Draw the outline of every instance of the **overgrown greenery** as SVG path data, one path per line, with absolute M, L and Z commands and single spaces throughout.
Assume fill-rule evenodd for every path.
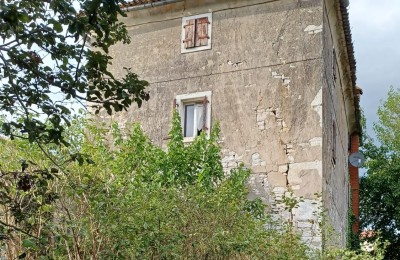
M 23 137 L 32 142 L 68 144 L 62 134 L 65 124 L 69 125 L 71 111 L 67 104 L 71 101 L 86 103 L 94 108 L 93 111 L 99 112 L 100 108 L 105 108 L 109 114 L 128 108 L 131 104 L 136 103 L 140 106 L 143 100 L 148 100 L 149 96 L 144 89 L 148 84 L 127 68 L 124 78 L 118 79 L 108 70 L 113 58 L 108 54 L 110 47 L 118 42 L 129 43 L 130 40 L 124 25 L 117 20 L 117 15 L 125 15 L 120 9 L 121 0 L 17 0 L 0 0 L 0 110 L 10 116 L 8 121 L 3 123 L 0 129 L 0 134 L 12 137 Z M 89 49 L 84 46 L 89 40 L 89 34 L 91 43 L 95 48 Z M 80 14 L 74 7 L 81 10 Z
M 379 231 L 382 238 L 390 242 L 386 255 L 386 259 L 399 259 L 400 257 L 400 187 L 400 90 L 392 87 L 389 92 L 386 100 L 383 102 L 378 111 L 379 121 L 373 126 L 378 140 L 377 144 L 371 139 L 367 137 L 364 146 L 364 151 L 368 159 L 366 165 L 368 170 L 365 176 L 361 178 L 360 187 L 360 202 L 362 226 L 366 229 L 371 229 L 377 232 Z
M 1 194 L 0 227 L 1 250 L 8 259 L 24 258 L 33 259 L 263 259 L 338 259 L 381 259 L 379 250 L 375 256 L 329 248 L 322 254 L 303 243 L 291 224 L 277 223 L 271 220 L 260 200 L 247 201 L 246 181 L 250 171 L 240 167 L 225 175 L 221 166 L 218 139 L 218 126 L 214 127 L 209 139 L 202 135 L 189 145 L 184 144 L 179 116 L 175 113 L 167 152 L 153 145 L 143 133 L 138 125 L 134 125 L 129 134 L 125 134 L 115 124 L 110 127 L 98 127 L 86 120 L 77 118 L 65 134 L 66 140 L 74 145 L 67 148 L 50 144 L 46 148 L 52 153 L 50 159 L 37 146 L 22 139 L 11 141 L 5 139 L 0 142 L 0 190 Z M 57 162 L 64 161 L 64 157 L 77 152 L 83 155 L 80 159 L 68 161 L 57 169 Z
M 36 166 L 29 162 L 34 161 L 38 163 L 38 167 L 51 169 L 52 164 L 36 146 L 23 140 L 2 141 L 1 188 L 3 201 L 1 234 L 10 259 L 23 255 L 30 257 L 46 256 L 53 258 L 85 259 L 91 257 L 103 259 L 125 259 L 224 258 L 261 257 L 267 253 L 273 255 L 292 253 L 305 258 L 306 246 L 302 245 L 296 235 L 290 234 L 294 244 L 287 248 L 280 249 L 272 245 L 286 241 L 288 234 L 280 235 L 274 230 L 264 231 L 265 218 L 263 205 L 258 201 L 249 202 L 246 198 L 245 182 L 249 171 L 240 168 L 232 172 L 229 177 L 224 177 L 219 155 L 218 128 L 214 128 L 209 141 L 202 135 L 190 146 L 184 147 L 179 119 L 175 114 L 168 153 L 154 146 L 136 124 L 129 136 L 125 137 L 114 124 L 111 132 L 82 121 L 72 129 L 66 138 L 83 154 L 90 156 L 91 160 L 82 161 L 82 165 L 72 160 L 55 179 L 43 172 L 35 172 Z M 53 152 L 53 160 L 61 160 L 70 150 L 49 147 Z M 23 163 L 16 158 L 27 158 Z M 5 163 L 14 157 L 11 164 Z
M 72 100 L 89 103 L 97 113 L 103 107 L 110 114 L 127 108 L 135 102 L 139 105 L 150 96 L 143 90 L 148 84 L 127 68 L 123 79 L 114 78 L 109 69 L 112 59 L 108 54 L 109 48 L 117 42 L 128 43 L 129 39 L 125 26 L 117 21 L 117 14 L 124 15 L 120 9 L 121 0 L 45 0 L 41 1 L 21 0 L 0 0 L 0 109 L 11 117 L 1 123 L 0 133 L 17 140 L 0 139 L 0 232 L 1 252 L 9 259 L 23 258 L 60 259 L 109 259 L 183 258 L 190 259 L 262 259 L 266 257 L 273 259 L 303 259 L 322 256 L 303 243 L 290 224 L 286 229 L 264 228 L 273 225 L 260 201 L 247 201 L 246 179 L 250 173 L 242 167 L 225 176 L 220 163 L 217 127 L 210 138 L 201 135 L 192 145 L 184 146 L 179 120 L 176 114 L 167 153 L 153 145 L 136 125 L 127 137 L 115 125 L 111 131 L 97 127 L 84 120 L 77 119 L 71 124 L 71 112 L 66 103 Z M 362 183 L 370 192 L 363 203 L 371 205 L 371 211 L 365 211 L 363 218 L 368 225 L 382 229 L 382 235 L 392 240 L 392 247 L 398 248 L 398 209 L 393 202 L 398 201 L 398 150 L 400 142 L 395 130 L 399 125 L 396 117 L 398 100 L 393 100 L 380 113 L 384 123 L 377 126 L 378 135 L 385 146 L 366 148 L 371 156 L 369 180 Z M 324 258 L 368 259 L 369 255 L 358 255 L 354 252 L 333 249 L 324 252 Z M 392 193 L 383 195 L 384 207 L 376 197 L 386 187 Z M 95 50 L 86 49 L 89 34 Z M 72 3 L 79 3 L 82 13 L 78 13 Z M 386 109 L 394 112 L 386 117 Z M 55 94 L 62 97 L 54 99 Z

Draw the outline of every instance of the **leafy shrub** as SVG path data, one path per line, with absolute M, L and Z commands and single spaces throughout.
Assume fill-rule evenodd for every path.
M 302 242 L 299 235 L 288 224 L 286 229 L 270 228 L 276 224 L 270 218 L 260 200 L 249 201 L 247 197 L 248 191 L 246 184 L 250 172 L 242 166 L 225 175 L 222 168 L 218 143 L 219 129 L 216 125 L 208 139 L 203 133 L 191 145 L 184 144 L 179 116 L 175 112 L 167 152 L 155 146 L 136 124 L 133 128 L 128 136 L 114 124 L 110 128 L 96 126 L 87 120 L 77 119 L 65 137 L 73 146 L 69 147 L 50 146 L 43 149 L 21 140 L 10 142 L 3 139 L 0 171 L 2 175 L 0 190 L 10 199 L 4 202 L 0 214 L 2 221 L 2 245 L 7 258 L 76 259 L 270 259 L 298 259 L 321 258 L 320 252 L 315 252 Z M 328 259 L 344 256 L 346 252 L 331 250 L 323 256 Z M 19 187 L 22 176 L 30 176 L 30 186 L 26 190 Z M 52 174 L 34 177 L 36 167 Z M 17 158 L 24 158 L 25 169 L 21 170 L 21 161 Z M 17 212 L 11 209 L 19 202 Z

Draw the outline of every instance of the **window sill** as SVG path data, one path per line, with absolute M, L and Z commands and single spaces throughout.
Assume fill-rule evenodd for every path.
M 196 52 L 200 51 L 211 50 L 212 48 L 211 49 L 211 44 L 208 44 L 210 45 L 197 47 L 191 48 L 181 48 L 181 54 Z
M 184 143 L 192 143 L 195 139 L 195 137 L 184 137 L 183 140 Z

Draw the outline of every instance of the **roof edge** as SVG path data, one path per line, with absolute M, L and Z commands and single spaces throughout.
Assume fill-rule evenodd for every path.
M 350 69 L 351 82 L 353 91 L 354 99 L 355 114 L 356 120 L 356 131 L 362 134 L 361 120 L 360 105 L 360 95 L 358 92 L 356 84 L 357 77 L 356 76 L 356 61 L 354 53 L 354 48 L 350 26 L 349 15 L 347 7 L 349 6 L 349 0 L 339 0 L 339 5 L 342 18 L 342 24 L 345 37 L 346 47 Z
M 140 10 L 148 8 L 160 6 L 170 4 L 178 2 L 182 2 L 184 0 L 136 0 L 129 2 L 120 6 L 121 10 L 125 12 L 135 11 L 136 10 Z

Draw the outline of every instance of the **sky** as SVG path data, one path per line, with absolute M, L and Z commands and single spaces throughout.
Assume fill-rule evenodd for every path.
M 400 0 L 350 0 L 349 12 L 350 18 L 350 22 L 357 66 L 357 85 L 361 87 L 364 93 L 361 97 L 361 105 L 364 110 L 367 120 L 367 133 L 373 137 L 372 123 L 377 121 L 377 110 L 381 102 L 385 98 L 390 86 L 400 88 Z

